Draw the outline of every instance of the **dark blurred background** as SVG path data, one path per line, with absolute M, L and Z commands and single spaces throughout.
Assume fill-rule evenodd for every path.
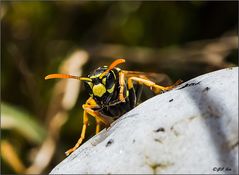
M 92 70 L 103 65 L 108 65 L 117 58 L 125 58 L 127 62 L 121 66 L 123 69 L 150 72 L 165 73 L 169 75 L 173 81 L 180 79 L 186 81 L 199 75 L 209 72 L 238 65 L 238 2 L 209 1 L 177 2 L 172 1 L 166 2 L 144 2 L 136 1 L 132 2 L 76 1 L 55 1 L 47 2 L 39 1 L 27 2 L 7 1 L 1 3 L 0 11 L 1 15 L 1 156 L 1 174 L 47 173 L 61 161 L 65 158 L 64 152 L 75 144 L 80 135 L 82 124 L 82 110 L 81 106 L 86 100 L 88 96 L 77 80 L 44 80 L 44 76 L 51 73 L 68 73 L 85 76 Z M 87 131 L 87 139 L 95 134 L 93 118 Z

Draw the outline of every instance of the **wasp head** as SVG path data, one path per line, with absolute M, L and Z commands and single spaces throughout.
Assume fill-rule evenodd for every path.
M 88 79 L 89 78 L 92 80 L 90 81 L 85 81 L 85 86 L 90 96 L 92 96 L 98 103 L 107 104 L 116 94 L 117 96 L 118 90 L 115 88 L 118 88 L 119 80 L 119 75 L 120 69 L 115 66 L 119 64 L 125 62 L 125 60 L 121 59 L 114 61 L 109 67 L 107 66 L 100 67 L 98 68 L 88 75 Z
M 96 69 L 86 77 L 80 77 L 71 75 L 61 74 L 51 74 L 45 77 L 45 79 L 58 78 L 71 78 L 80 80 L 84 81 L 84 84 L 86 89 L 90 96 L 94 98 L 95 99 L 97 103 L 103 104 L 107 104 L 112 98 L 114 96 L 118 93 L 118 89 L 116 92 L 116 88 L 118 88 L 119 80 L 119 73 L 120 69 L 116 67 L 117 65 L 122 63 L 126 61 L 123 59 L 117 59 L 117 60 L 113 62 L 110 66 L 106 66 L 100 67 Z
M 107 104 L 114 94 L 115 88 L 118 87 L 118 71 L 121 69 L 117 68 L 114 68 L 105 74 L 103 73 L 109 68 L 106 66 L 102 67 L 100 67 L 98 68 L 88 75 L 88 79 L 89 78 L 92 80 L 90 81 L 84 81 L 85 87 L 91 97 L 92 97 L 97 101 L 105 104 L 106 102 Z

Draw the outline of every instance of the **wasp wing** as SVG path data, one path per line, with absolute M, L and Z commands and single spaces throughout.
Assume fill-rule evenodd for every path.
M 122 70 L 124 74 L 126 79 L 130 78 L 131 77 L 136 77 L 152 81 L 157 84 L 161 86 L 168 86 L 172 85 L 172 82 L 168 75 L 161 73 L 143 72 L 136 71 L 132 71 Z M 137 83 L 135 83 L 134 85 L 135 93 L 136 91 L 137 103 L 143 102 L 149 98 L 153 97 L 156 94 L 147 87 L 141 85 Z
M 150 80 L 162 86 L 168 86 L 172 84 L 172 82 L 168 75 L 167 75 L 163 73 L 158 73 L 146 72 L 132 71 L 122 70 L 124 73 L 126 78 L 135 77 L 137 77 Z

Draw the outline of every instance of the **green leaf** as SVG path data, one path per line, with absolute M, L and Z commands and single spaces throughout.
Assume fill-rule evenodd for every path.
M 12 129 L 18 131 L 24 137 L 30 141 L 36 143 L 41 143 L 45 137 L 46 135 L 46 131 L 35 119 L 35 117 L 29 114 L 25 111 L 17 107 L 1 102 L 1 129 Z

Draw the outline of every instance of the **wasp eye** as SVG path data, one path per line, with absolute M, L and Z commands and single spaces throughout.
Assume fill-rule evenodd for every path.
M 115 83 L 115 79 L 113 73 L 108 73 L 108 75 L 106 77 L 106 89 L 110 89 L 114 84 Z
M 86 89 L 89 94 L 92 94 L 92 88 L 93 84 L 90 82 L 84 82 L 84 85 Z

